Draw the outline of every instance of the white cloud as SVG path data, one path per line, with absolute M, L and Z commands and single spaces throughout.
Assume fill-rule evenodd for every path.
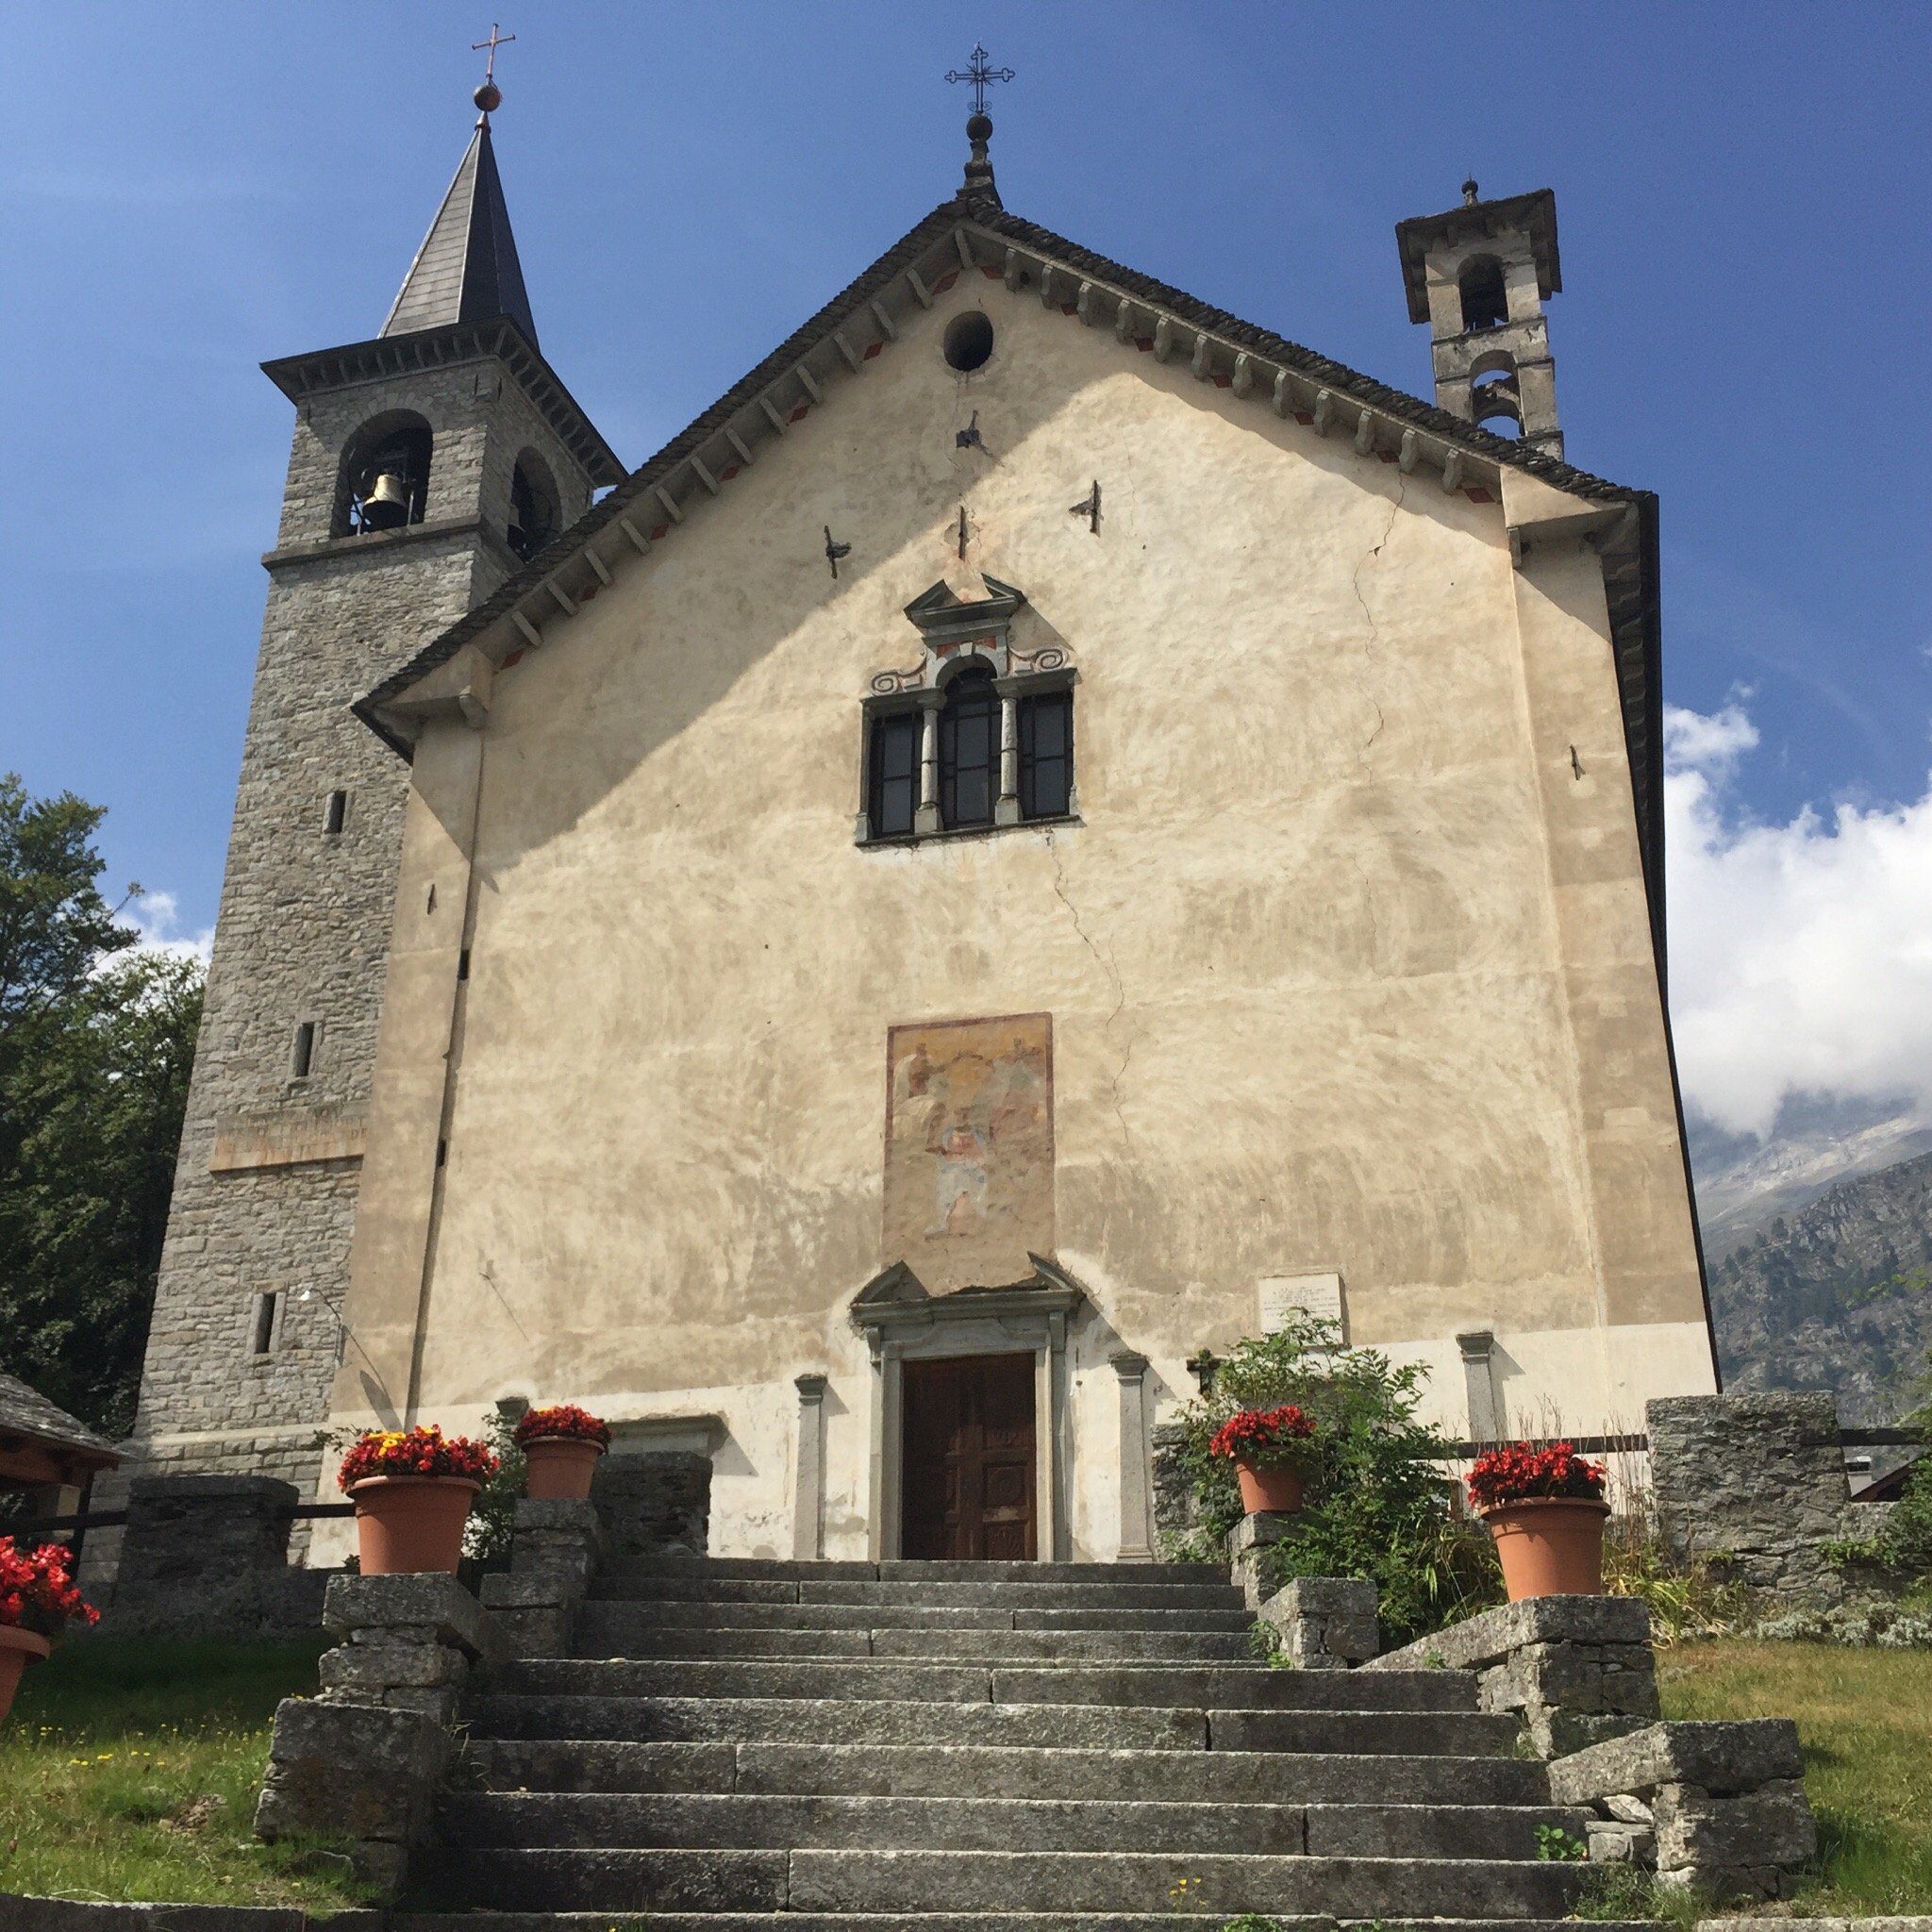
M 1742 812 L 1731 788 L 1732 773 L 1758 737 L 1740 702 L 1711 715 L 1667 707 L 1665 804 L 1673 1019 L 1687 1103 L 1730 1132 L 1768 1136 L 1787 1097 L 1817 1096 L 1896 1103 L 1932 1118 L 1932 785 L 1915 804 L 1866 810 L 1840 805 L 1828 820 L 1808 808 L 1786 824 L 1757 823 Z
M 149 891 L 130 900 L 120 914 L 121 923 L 133 928 L 139 934 L 135 950 L 158 952 L 175 957 L 194 958 L 206 967 L 211 955 L 213 933 L 211 926 L 192 935 L 180 932 L 179 906 L 174 894 L 163 891 Z
M 1664 716 L 1664 742 L 1667 770 L 1695 770 L 1726 776 L 1743 753 L 1758 745 L 1758 732 L 1737 700 L 1714 714 L 1701 714 L 1687 708 L 1666 706 Z

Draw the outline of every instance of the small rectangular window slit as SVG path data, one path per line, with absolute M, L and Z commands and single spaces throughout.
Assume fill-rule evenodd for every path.
M 340 836 L 344 828 L 348 797 L 346 791 L 337 790 L 329 792 L 326 800 L 324 830 L 326 836 Z
M 467 981 L 470 975 L 471 966 L 471 949 L 465 948 L 460 951 L 459 957 L 458 977 L 459 981 Z
M 440 1139 L 437 1145 L 436 1161 L 436 1166 L 440 1169 L 445 1165 L 447 1157 L 448 1145 L 446 1138 Z
M 270 1354 L 274 1342 L 278 1296 L 275 1291 L 256 1294 L 251 1340 L 251 1353 L 258 1357 Z
M 303 1080 L 310 1075 L 313 1059 L 317 1025 L 311 1021 L 305 1021 L 297 1025 L 294 1032 L 291 1067 L 291 1077 Z

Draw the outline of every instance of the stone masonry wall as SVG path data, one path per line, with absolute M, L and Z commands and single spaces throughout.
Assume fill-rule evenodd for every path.
M 590 485 L 500 363 L 489 358 L 327 392 L 306 402 L 296 425 L 251 705 L 208 985 L 133 1441 L 121 1476 L 95 1489 L 104 1507 L 144 1468 L 271 1474 L 313 1492 L 320 1431 L 344 1340 L 330 1308 L 343 1299 L 409 767 L 348 710 L 351 703 L 499 585 L 516 564 L 502 540 L 516 457 L 534 448 L 558 480 L 566 523 L 588 507 Z M 425 523 L 402 531 L 330 539 L 345 452 L 373 417 L 410 409 L 430 422 L 434 441 Z M 271 1351 L 252 1353 L 256 1294 L 281 1295 Z M 295 1029 L 305 1020 L 317 1027 L 308 1076 L 291 1072 Z M 327 794 L 349 793 L 341 833 L 325 831 Z M 112 1532 L 90 1548 L 91 1568 L 113 1563 Z
M 1660 1528 L 1674 1560 L 1704 1560 L 1755 1589 L 1815 1602 L 1838 1602 L 1844 1593 L 1844 1575 L 1822 1554 L 1824 1541 L 1847 1535 L 1848 1491 L 1833 1395 L 1825 1391 L 1666 1398 L 1647 1404 L 1651 1474 Z

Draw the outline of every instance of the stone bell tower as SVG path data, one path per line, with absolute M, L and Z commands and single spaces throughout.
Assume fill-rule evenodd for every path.
M 1405 220 L 1396 229 L 1411 321 L 1430 325 L 1436 401 L 1443 410 L 1507 435 L 1512 423 L 1521 441 L 1560 459 L 1563 454 L 1543 302 L 1561 288 L 1555 196 L 1548 189 L 1497 200 L 1480 200 L 1476 181 L 1463 183 L 1463 204 L 1445 212 Z
M 541 355 L 491 145 L 490 116 L 502 95 L 486 80 L 469 148 L 376 337 L 265 364 L 265 372 L 297 408 L 254 687 L 207 996 L 130 1457 L 134 1472 L 264 1473 L 312 1487 L 332 1378 L 355 1340 L 341 1321 L 408 773 L 403 758 L 350 712 L 352 703 L 496 588 L 624 474 L 616 458 Z

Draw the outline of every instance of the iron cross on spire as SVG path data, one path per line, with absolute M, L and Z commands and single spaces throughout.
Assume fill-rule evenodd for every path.
M 975 43 L 966 70 L 950 70 L 945 76 L 948 84 L 970 83 L 974 89 L 974 112 L 983 116 L 986 109 L 986 88 L 990 83 L 1008 82 L 1015 78 L 1015 72 L 1010 68 L 993 69 L 990 63 L 990 58 L 982 44 Z
M 500 34 L 498 24 L 493 22 L 488 41 L 472 43 L 473 51 L 488 50 L 485 82 L 486 87 L 493 84 L 493 65 L 496 49 L 501 45 L 513 42 L 517 37 L 513 34 L 506 36 Z

